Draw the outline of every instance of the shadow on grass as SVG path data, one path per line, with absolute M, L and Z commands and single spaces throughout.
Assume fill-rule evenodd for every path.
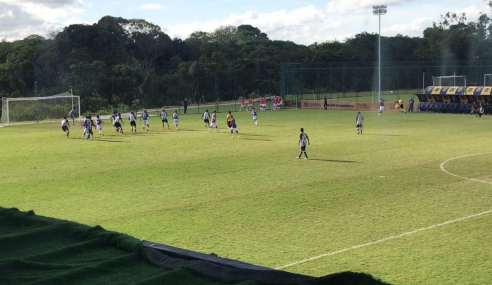
M 339 160 L 322 159 L 311 159 L 311 158 L 308 160 L 317 161 L 329 162 L 344 163 L 358 163 L 357 161 L 353 161 Z
M 382 136 L 395 137 L 406 136 L 404 135 L 399 135 L 383 134 L 363 134 L 363 136 Z
M 245 140 L 256 141 L 267 141 L 269 142 L 274 140 L 267 139 L 263 139 L 247 138 L 241 137 L 241 140 Z
M 265 137 L 266 135 L 253 134 L 245 133 L 243 134 L 246 135 L 249 137 Z

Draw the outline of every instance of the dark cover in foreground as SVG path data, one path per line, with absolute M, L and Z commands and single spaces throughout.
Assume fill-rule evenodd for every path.
M 150 263 L 146 251 L 139 240 L 122 234 L 107 231 L 98 226 L 92 228 L 84 225 L 35 215 L 33 211 L 23 212 L 16 209 L 5 209 L 0 207 L 0 277 L 0 284 L 116 284 L 259 284 L 293 284 L 287 280 L 273 280 L 261 281 L 249 280 L 246 273 L 244 278 L 222 279 L 216 278 L 217 274 L 209 274 L 205 271 L 197 272 L 189 265 L 190 261 L 182 261 L 183 266 L 175 268 L 163 268 Z M 349 272 L 339 273 L 319 278 L 277 272 L 274 276 L 279 276 L 306 281 L 299 284 L 386 284 L 366 274 Z M 193 261 L 194 265 L 199 264 L 201 268 L 214 268 L 219 270 L 242 273 L 234 269 L 219 266 L 207 261 Z

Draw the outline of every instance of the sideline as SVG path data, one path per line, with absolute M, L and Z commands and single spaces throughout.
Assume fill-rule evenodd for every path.
M 448 225 L 465 220 L 485 215 L 492 213 L 492 209 L 484 212 L 478 213 L 437 224 L 396 235 L 378 240 L 350 247 L 336 251 L 330 252 L 309 258 L 291 263 L 275 268 L 275 269 L 279 270 L 294 266 L 329 256 L 372 245 L 381 243 L 387 241 L 406 236 L 421 232 Z M 440 164 L 440 169 L 444 172 L 455 177 L 471 181 L 488 184 L 492 185 L 492 182 L 469 178 L 460 176 L 452 173 L 448 171 L 443 166 L 450 161 L 462 158 L 487 154 L 492 154 L 492 152 L 487 153 L 483 153 L 467 155 L 462 156 L 449 159 L 445 161 Z

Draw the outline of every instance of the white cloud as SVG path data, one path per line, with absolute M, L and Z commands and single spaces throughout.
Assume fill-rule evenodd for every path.
M 280 40 L 290 40 L 299 43 L 310 44 L 316 41 L 321 42 L 329 39 L 326 35 L 346 25 L 340 22 L 334 22 L 328 21 L 324 12 L 312 5 L 311 5 L 288 12 L 284 9 L 268 13 L 260 13 L 253 11 L 248 11 L 243 14 L 232 14 L 222 22 L 217 20 L 205 22 L 200 22 L 196 21 L 191 23 L 167 27 L 165 30 L 172 37 L 179 37 L 185 39 L 192 33 L 196 31 L 203 31 L 210 32 L 223 25 L 229 25 L 238 26 L 244 24 L 248 24 L 257 27 L 268 35 L 271 39 Z
M 381 30 L 383 36 L 387 34 L 392 35 L 400 34 L 404 35 L 413 34 L 419 34 L 421 35 L 426 28 L 432 26 L 433 19 L 432 18 L 422 17 L 424 18 L 419 18 L 412 21 L 413 22 L 407 23 L 395 24 L 387 28 L 382 28 L 382 32 Z
M 36 34 L 44 36 L 51 30 L 58 30 L 69 24 L 82 22 L 79 17 L 84 11 L 80 0 L 41 0 L 37 1 L 17 0 L 0 0 L 0 26 L 3 28 L 0 31 L 0 37 L 12 40 L 22 39 L 32 34 Z M 8 15 L 8 17 L 2 17 L 1 15 Z
M 141 5 L 141 8 L 145 10 L 158 10 L 163 8 L 162 5 L 158 4 L 143 4 L 145 5 Z
M 387 5 L 389 10 L 391 6 L 396 6 L 416 1 L 417 0 L 331 0 L 326 6 L 326 12 L 330 14 L 344 14 L 349 13 L 358 14 L 372 12 L 372 6 L 379 5 Z
M 465 13 L 466 17 L 468 21 L 475 21 L 479 18 L 482 13 L 484 13 L 490 16 L 491 15 L 491 11 L 490 7 L 486 2 L 482 2 L 480 6 L 478 7 L 474 5 L 471 5 L 465 8 L 455 11 L 458 13 Z

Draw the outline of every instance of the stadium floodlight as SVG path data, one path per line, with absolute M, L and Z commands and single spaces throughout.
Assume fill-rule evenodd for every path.
M 0 120 L 0 124 L 5 124 L 9 125 L 13 123 L 34 122 L 58 120 L 68 115 L 68 114 L 73 107 L 78 111 L 78 116 L 80 119 L 80 96 L 75 96 L 68 92 L 56 95 L 45 97 L 33 97 L 11 98 L 2 98 L 2 116 Z
M 485 74 L 484 77 L 484 86 L 483 84 L 484 88 L 486 86 L 492 86 L 492 74 Z
M 379 26 L 378 43 L 379 41 L 378 48 L 378 91 L 379 99 L 381 99 L 381 15 L 386 15 L 387 13 L 387 5 L 376 5 L 378 6 L 373 6 L 373 15 L 377 15 L 379 19 Z

